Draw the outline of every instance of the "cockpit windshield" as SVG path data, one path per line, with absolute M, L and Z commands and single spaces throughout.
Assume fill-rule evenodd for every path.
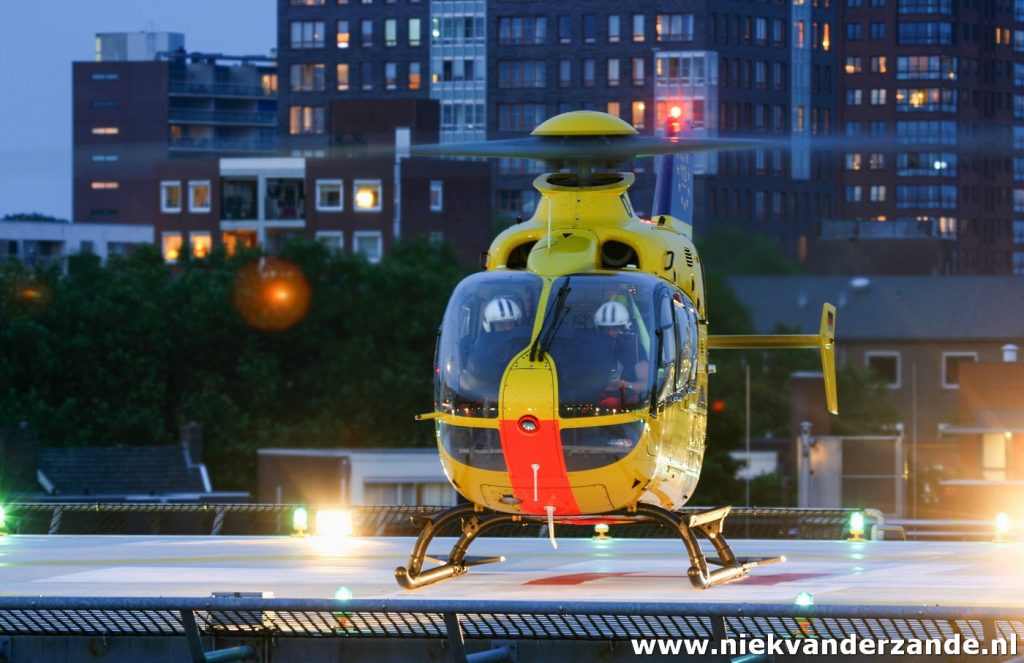
M 528 347 L 543 283 L 542 279 L 529 272 L 480 272 L 463 280 L 453 293 L 446 310 L 438 345 L 435 381 L 435 406 L 441 411 L 457 415 L 494 418 L 498 416 L 498 398 L 502 376 L 512 358 Z
M 543 332 L 544 348 L 553 358 L 557 373 L 560 415 L 564 417 L 593 416 L 649 407 L 657 361 L 658 344 L 655 320 L 655 289 L 659 282 L 642 274 L 617 274 L 613 275 L 575 275 L 561 278 L 553 282 Z

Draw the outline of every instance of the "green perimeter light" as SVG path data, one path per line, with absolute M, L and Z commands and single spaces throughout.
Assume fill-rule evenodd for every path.
M 808 592 L 804 591 L 797 594 L 795 600 L 795 604 L 802 607 L 814 605 L 814 599 L 812 594 Z
M 0 534 L 4 533 L 5 525 L 5 510 L 4 506 L 0 503 Z

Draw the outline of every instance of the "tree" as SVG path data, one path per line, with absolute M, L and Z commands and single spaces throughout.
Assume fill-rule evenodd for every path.
M 789 375 L 796 370 L 802 370 L 815 361 L 813 352 L 737 351 L 714 351 L 708 361 L 715 365 L 716 373 L 709 378 L 707 446 L 700 484 L 692 503 L 710 505 L 736 503 L 742 500 L 744 486 L 735 477 L 739 465 L 729 453 L 742 447 L 746 429 L 746 371 L 749 364 L 751 375 L 751 436 L 759 437 L 787 434 L 789 405 L 788 394 Z M 750 313 L 744 308 L 727 282 L 728 276 L 751 273 L 780 275 L 798 272 L 797 267 L 782 254 L 777 245 L 766 238 L 746 235 L 735 229 L 712 230 L 697 239 L 705 274 L 709 334 L 750 334 L 755 332 Z
M 3 215 L 3 220 L 16 221 L 41 221 L 52 222 L 71 223 L 66 219 L 36 212 L 23 212 L 21 213 L 12 213 Z
M 412 419 L 432 405 L 432 361 L 437 330 L 450 291 L 465 273 L 450 247 L 416 241 L 401 245 L 375 266 L 356 255 L 335 255 L 318 243 L 302 241 L 289 244 L 279 257 L 307 282 L 311 299 L 303 317 L 285 328 L 252 327 L 233 304 L 241 273 L 260 268 L 261 255 L 249 252 L 230 257 L 219 251 L 202 261 L 186 258 L 172 271 L 155 248 L 143 247 L 127 258 L 113 257 L 104 266 L 91 254 L 70 257 L 68 271 L 34 271 L 13 263 L 0 268 L 0 428 L 26 421 L 39 432 L 40 445 L 172 444 L 185 421 L 203 424 L 206 457 L 217 488 L 254 489 L 256 449 L 271 446 L 406 446 L 432 444 L 431 428 Z

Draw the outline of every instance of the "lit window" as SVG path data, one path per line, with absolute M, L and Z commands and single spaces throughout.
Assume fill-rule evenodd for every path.
M 350 45 L 351 38 L 348 20 L 337 20 L 336 45 L 338 49 L 347 49 Z
M 189 211 L 196 213 L 208 213 L 211 209 L 211 187 L 209 179 L 200 181 L 189 181 Z
M 871 185 L 869 189 L 869 199 L 873 202 L 884 202 L 886 199 L 886 185 Z
M 439 180 L 432 180 L 430 183 L 430 211 L 439 212 L 443 210 L 443 182 Z
M 119 127 L 93 127 L 91 131 L 92 135 L 119 135 Z
M 316 231 L 315 240 L 323 245 L 332 253 L 339 253 L 344 247 L 344 236 L 342 231 Z
M 606 108 L 606 113 L 615 117 L 621 117 L 621 107 L 620 102 L 616 101 L 608 101 Z
M 177 213 L 182 211 L 182 190 L 180 181 L 165 181 L 160 183 L 161 208 L 161 212 L 168 213 Z
M 324 115 L 324 108 L 321 106 L 291 106 L 289 109 L 289 131 L 291 135 L 302 134 L 320 134 L 324 133 L 325 122 Z
M 899 389 L 901 385 L 900 370 L 900 354 L 897 352 L 886 352 L 867 352 L 865 355 L 865 365 L 869 372 L 880 380 L 890 389 Z
M 115 162 L 119 161 L 119 156 L 114 154 L 96 154 L 91 156 L 91 160 L 94 162 Z
M 947 389 L 958 389 L 960 381 L 959 378 L 959 369 L 961 362 L 976 362 L 978 357 L 976 352 L 945 352 L 942 356 L 942 386 Z
M 385 19 L 384 24 L 385 42 L 385 46 L 391 47 L 397 45 L 397 21 L 394 19 Z
M 645 101 L 632 101 L 632 124 L 636 129 L 641 130 L 645 127 Z
M 381 194 L 382 185 L 380 180 L 355 180 L 353 192 L 354 209 L 359 212 L 377 212 L 381 210 Z
M 316 180 L 316 209 L 319 211 L 341 211 L 344 209 L 343 204 L 343 180 L 337 179 L 329 180 Z
M 379 262 L 382 256 L 382 236 L 380 232 L 357 231 L 353 235 L 353 249 L 355 253 L 363 255 L 369 262 L 374 263 Z
M 174 263 L 178 261 L 181 256 L 181 252 L 183 245 L 182 234 L 177 232 L 169 233 L 166 232 L 162 234 L 162 251 L 165 262 Z
M 119 188 L 119 183 L 115 181 L 94 181 L 90 183 L 93 190 L 115 190 Z
M 295 64 L 290 66 L 290 87 L 291 91 L 324 91 L 324 77 L 325 65 L 319 64 Z
M 212 249 L 212 238 L 210 233 L 206 232 L 190 232 L 189 237 L 192 257 L 201 259 L 208 257 Z
M 408 90 L 420 90 L 422 85 L 421 64 L 419 62 L 410 62 L 408 65 Z
M 350 87 L 350 72 L 348 63 L 339 63 L 336 68 L 337 74 L 337 91 L 348 91 Z

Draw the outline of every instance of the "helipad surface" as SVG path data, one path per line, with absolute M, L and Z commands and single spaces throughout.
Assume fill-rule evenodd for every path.
M 811 592 L 817 604 L 862 604 L 1024 606 L 1024 544 L 735 540 L 732 547 L 738 556 L 787 555 L 786 563 L 755 568 L 746 579 L 705 590 L 692 589 L 686 577 L 687 561 L 680 541 L 628 539 L 599 542 L 583 539 L 562 539 L 554 551 L 546 539 L 483 538 L 473 543 L 472 556 L 505 555 L 509 561 L 472 568 L 467 575 L 414 591 L 401 590 L 392 578 L 395 567 L 406 564 L 412 538 L 354 538 L 338 544 L 311 537 L 68 536 L 0 536 L 0 595 L 100 596 L 205 596 L 222 591 L 271 592 L 278 598 L 332 598 L 340 585 L 349 588 L 357 598 L 397 597 L 475 599 L 791 603 L 798 592 Z M 437 539 L 430 553 L 445 555 L 454 540 Z

